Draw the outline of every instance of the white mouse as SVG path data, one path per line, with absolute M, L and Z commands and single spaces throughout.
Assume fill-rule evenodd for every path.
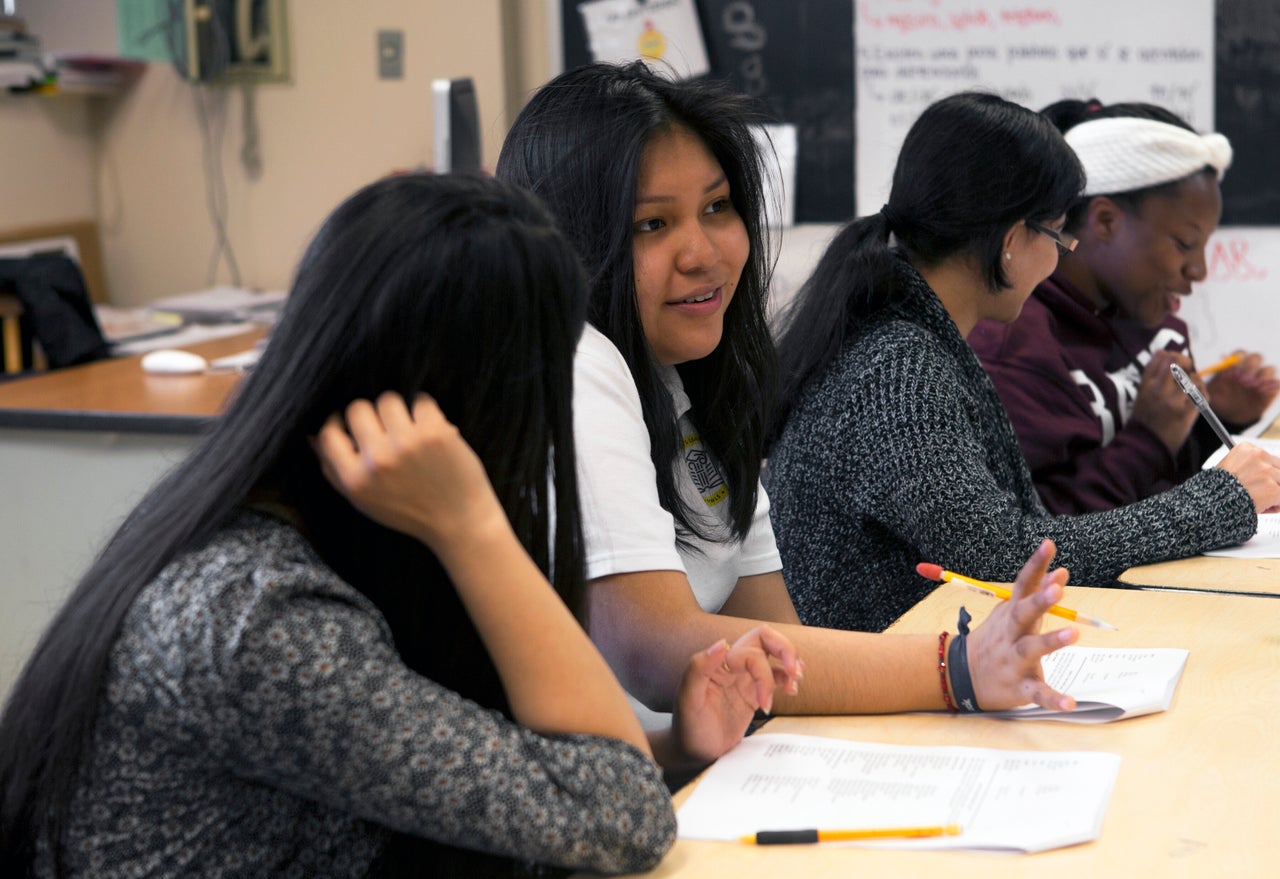
M 176 349 L 160 349 L 145 354 L 141 360 L 141 366 L 144 371 L 151 374 L 184 375 L 203 373 L 208 367 L 208 362 L 200 355 L 187 351 Z

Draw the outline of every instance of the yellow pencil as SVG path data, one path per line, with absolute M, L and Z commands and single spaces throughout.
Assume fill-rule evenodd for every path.
M 835 829 L 831 830 L 811 829 L 762 831 L 740 838 L 743 843 L 759 845 L 800 844 L 835 841 L 848 841 L 899 838 L 921 838 L 959 835 L 962 829 L 955 824 L 914 827 L 851 829 Z
M 928 579 L 959 583 L 974 591 L 1008 601 L 1012 596 L 1011 591 L 1001 586 L 942 569 L 940 566 L 921 562 L 917 567 L 917 572 Z M 1100 619 L 1087 615 L 1075 610 L 1057 605 L 1048 608 L 1047 613 L 1079 623 L 1115 631 L 1116 627 Z
M 1202 376 L 1207 376 L 1229 368 L 1234 366 L 1240 362 L 1241 358 L 1240 354 L 1232 354 L 1213 364 L 1197 371 Z

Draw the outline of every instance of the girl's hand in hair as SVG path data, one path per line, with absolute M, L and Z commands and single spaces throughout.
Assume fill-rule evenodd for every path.
M 728 751 L 741 740 L 757 709 L 771 712 L 775 688 L 790 694 L 797 694 L 803 666 L 795 648 L 788 639 L 767 625 L 759 625 L 743 635 L 732 645 L 723 639 L 692 657 L 681 681 L 672 721 L 673 747 L 681 763 L 705 765 Z
M 492 527 L 510 528 L 478 457 L 430 396 L 418 395 L 410 409 L 398 393 L 381 394 L 375 403 L 359 399 L 346 407 L 345 422 L 336 414 L 327 420 L 313 443 L 326 479 L 363 514 L 385 526 L 422 540 L 441 557 L 474 535 L 487 534 Z
M 1233 424 L 1246 425 L 1258 420 L 1280 390 L 1280 382 L 1275 367 L 1266 364 L 1260 354 L 1241 351 L 1234 351 L 1242 359 L 1236 364 L 1211 377 L 1207 384 L 1208 400 L 1219 417 Z
M 967 640 L 968 658 L 977 701 L 985 710 L 999 710 L 1032 703 L 1055 710 L 1073 710 L 1075 700 L 1050 688 L 1045 682 L 1041 665 L 1042 657 L 1076 641 L 1079 633 L 1070 627 L 1039 634 L 1045 611 L 1061 599 L 1067 578 L 1067 569 L 1047 570 L 1056 550 L 1051 540 L 1044 540 L 1020 571 L 1009 600 L 1000 602 L 982 624 L 971 632 Z

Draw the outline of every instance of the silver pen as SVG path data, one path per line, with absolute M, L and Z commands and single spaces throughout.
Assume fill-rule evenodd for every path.
M 1175 379 L 1182 390 L 1192 401 L 1227 449 L 1234 448 L 1234 443 L 1225 427 L 1210 407 L 1201 393 L 1182 368 L 1176 364 L 1171 364 L 1170 369 Z

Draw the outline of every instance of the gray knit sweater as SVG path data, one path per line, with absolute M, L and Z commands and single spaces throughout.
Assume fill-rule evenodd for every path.
M 292 526 L 259 515 L 246 513 L 222 530 L 208 545 L 173 562 L 136 598 L 112 652 L 95 731 L 92 762 L 75 797 L 62 851 L 71 876 L 231 877 L 238 876 L 356 877 L 375 871 L 392 830 L 435 841 L 438 859 L 457 846 L 524 861 L 608 872 L 650 869 L 673 843 L 676 820 L 656 764 L 627 743 L 591 735 L 541 736 L 410 670 L 397 655 L 388 624 L 368 598 L 336 577 Z M 37 875 L 52 875 L 47 849 Z
M 1072 583 L 1106 585 L 1130 566 L 1186 556 L 1250 538 L 1256 527 L 1256 513 L 1247 492 L 1235 478 L 1219 468 L 1201 472 L 1168 492 L 1108 512 L 1052 517 L 1040 502 L 1005 411 L 982 366 L 929 286 L 906 262 L 898 264 L 898 301 L 862 322 L 848 337 L 836 359 L 805 388 L 770 456 L 764 478 L 772 504 L 772 519 L 794 605 L 805 624 L 871 631 L 881 631 L 935 587 L 913 570 L 923 560 L 979 578 L 1010 582 L 1042 538 L 1053 538 L 1058 548 L 1056 564 L 1070 568 Z

